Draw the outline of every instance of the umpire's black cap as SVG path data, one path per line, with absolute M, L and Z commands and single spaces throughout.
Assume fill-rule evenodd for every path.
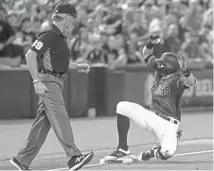
M 77 17 L 77 15 L 76 11 L 75 6 L 72 5 L 64 2 L 60 2 L 62 3 L 57 4 L 54 11 L 56 13 L 68 14 L 74 17 Z

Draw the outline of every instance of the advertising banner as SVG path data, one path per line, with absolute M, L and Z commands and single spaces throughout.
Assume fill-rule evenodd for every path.
M 209 106 L 213 105 L 213 70 L 199 70 L 193 72 L 194 75 L 197 79 L 197 85 L 194 87 L 190 88 L 187 90 L 185 92 L 183 100 L 183 106 L 187 107 L 188 106 Z

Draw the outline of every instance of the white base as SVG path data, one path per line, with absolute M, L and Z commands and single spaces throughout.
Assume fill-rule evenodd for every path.
M 113 163 L 111 164 L 116 163 L 114 164 L 119 163 L 128 164 L 136 162 L 139 162 L 139 157 L 135 155 L 129 155 L 124 157 L 118 158 L 109 158 L 109 156 L 103 157 L 105 158 L 100 159 L 100 164 L 106 164 Z

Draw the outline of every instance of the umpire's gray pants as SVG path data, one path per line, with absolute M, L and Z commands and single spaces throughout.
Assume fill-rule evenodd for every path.
M 74 142 L 73 134 L 72 129 L 70 125 L 69 118 L 65 106 L 65 104 L 62 92 L 63 92 L 63 80 L 49 74 L 40 74 L 40 78 L 45 84 L 48 90 L 44 95 L 39 95 L 40 100 L 39 103 L 39 107 L 36 119 L 35 119 L 29 134 L 25 147 L 17 154 L 16 159 L 21 163 L 27 166 L 29 166 L 33 160 L 36 156 L 43 144 L 51 127 L 52 127 L 59 141 L 63 147 L 67 155 L 67 156 L 71 157 L 76 155 L 80 155 L 81 153 L 76 146 Z

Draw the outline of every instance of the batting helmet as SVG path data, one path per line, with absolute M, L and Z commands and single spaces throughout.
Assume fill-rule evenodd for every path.
M 157 62 L 157 70 L 158 74 L 165 75 L 171 74 L 177 72 L 181 71 L 180 64 L 179 66 L 178 56 L 175 54 L 168 52 L 164 53 L 161 57 L 161 58 L 156 60 Z

